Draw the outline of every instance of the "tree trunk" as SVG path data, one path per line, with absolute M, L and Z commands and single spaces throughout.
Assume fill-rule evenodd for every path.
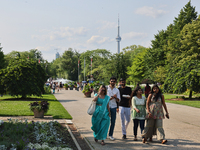
M 21 95 L 23 96 L 20 98 L 25 99 L 28 97 L 26 95 Z
M 190 100 L 192 97 L 192 90 L 190 90 L 189 97 Z

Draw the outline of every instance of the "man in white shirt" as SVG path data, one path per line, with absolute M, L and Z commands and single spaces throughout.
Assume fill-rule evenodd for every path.
M 117 81 L 116 77 L 111 77 L 110 80 L 110 85 L 108 87 L 107 94 L 110 98 L 109 107 L 110 107 L 111 117 L 111 123 L 109 132 L 109 136 L 110 140 L 114 140 L 113 135 L 113 133 L 115 125 L 116 116 L 117 102 L 120 102 L 120 94 L 119 90 L 115 87 L 116 80 Z

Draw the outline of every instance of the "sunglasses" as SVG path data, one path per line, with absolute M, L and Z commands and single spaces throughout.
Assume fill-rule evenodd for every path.
M 103 90 L 101 91 L 105 91 L 107 90 Z
M 112 82 L 116 82 L 114 81 L 109 81 Z

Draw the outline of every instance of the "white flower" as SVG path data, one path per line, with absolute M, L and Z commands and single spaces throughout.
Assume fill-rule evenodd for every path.
M 0 125 L 4 123 L 3 120 L 0 120 Z
M 0 150 L 7 150 L 7 147 L 4 145 L 0 145 Z

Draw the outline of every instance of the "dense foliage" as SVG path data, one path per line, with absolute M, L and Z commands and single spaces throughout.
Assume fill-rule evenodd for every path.
M 38 62 L 32 61 L 28 59 L 23 59 L 17 58 L 19 59 L 14 59 L 11 61 L 9 63 L 7 67 L 7 68 L 0 70 L 1 90 L 2 88 L 1 92 L 5 92 L 6 91 L 10 93 L 12 95 L 18 96 L 22 96 L 24 98 L 28 97 L 26 96 L 28 95 L 32 95 L 41 96 L 42 93 L 44 93 L 44 82 L 45 84 L 47 78 L 46 75 L 45 71 Z

